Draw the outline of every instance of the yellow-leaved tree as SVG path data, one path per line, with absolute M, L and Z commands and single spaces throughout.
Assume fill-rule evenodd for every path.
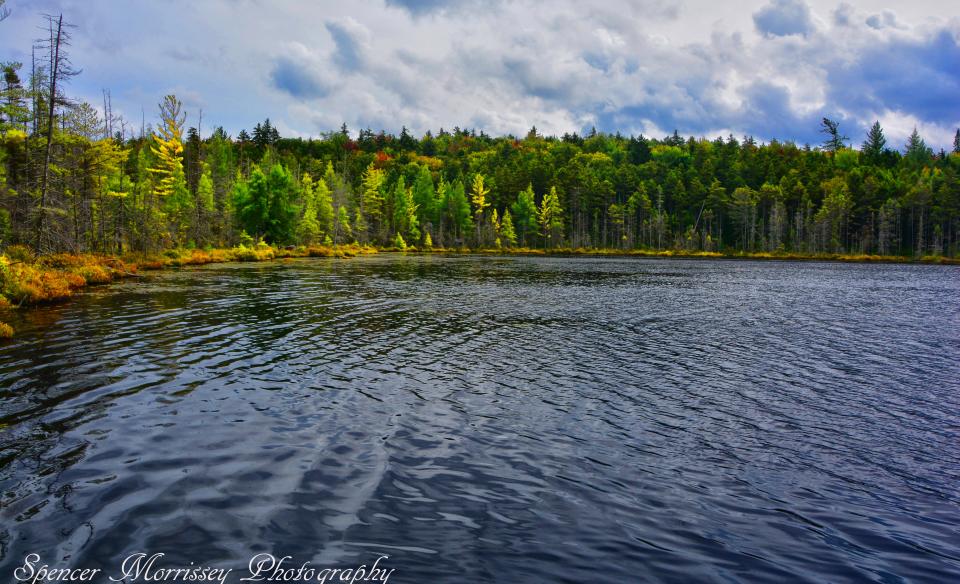
M 186 116 L 182 111 L 182 103 L 173 95 L 166 95 L 159 104 L 161 124 L 158 129 L 158 133 L 154 133 L 151 151 L 154 159 L 153 166 L 148 168 L 154 178 L 152 193 L 158 200 L 168 222 L 171 236 L 176 244 L 182 244 L 185 236 L 188 231 L 193 201 L 187 188 L 183 166 L 183 128 Z
M 478 247 L 481 245 L 481 228 L 483 224 L 483 216 L 486 208 L 490 206 L 487 196 L 491 191 L 485 187 L 485 181 L 484 177 L 481 173 L 477 173 L 474 177 L 471 190 L 471 198 L 474 208 L 476 232 L 476 243 Z

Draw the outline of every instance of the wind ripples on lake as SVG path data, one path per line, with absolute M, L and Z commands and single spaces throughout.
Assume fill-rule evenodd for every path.
M 241 566 L 261 550 L 340 567 L 367 562 L 388 553 L 397 581 L 534 582 L 946 582 L 960 579 L 960 275 L 956 267 L 571 258 L 383 257 L 209 266 L 96 289 L 69 304 L 24 313 L 17 338 L 0 349 L 0 574 L 9 574 L 30 551 L 69 565 L 111 568 L 132 551 L 164 552 L 168 563 Z

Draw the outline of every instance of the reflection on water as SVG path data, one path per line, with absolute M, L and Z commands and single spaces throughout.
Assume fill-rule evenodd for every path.
M 0 567 L 4 579 L 32 551 L 51 563 L 111 569 L 133 551 L 165 552 L 167 564 L 244 567 L 250 555 L 265 551 L 334 566 L 358 565 L 388 553 L 396 582 L 780 582 L 943 582 L 960 580 L 960 304 L 960 272 L 950 267 L 598 259 L 385 257 L 301 261 L 283 264 L 206 266 L 95 290 L 69 305 L 26 313 L 17 339 L 0 347 Z

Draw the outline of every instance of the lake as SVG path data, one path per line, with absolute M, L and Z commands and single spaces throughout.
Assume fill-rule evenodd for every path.
M 23 313 L 15 340 L 0 345 L 0 569 L 5 581 L 31 552 L 52 565 L 115 569 L 131 552 L 164 553 L 164 566 L 230 566 L 236 583 L 253 555 L 265 552 L 320 566 L 368 566 L 384 554 L 394 582 L 946 582 L 960 579 L 960 267 L 604 258 L 425 256 L 381 255 L 344 260 L 309 259 L 275 263 L 209 265 L 93 289 L 67 304 Z

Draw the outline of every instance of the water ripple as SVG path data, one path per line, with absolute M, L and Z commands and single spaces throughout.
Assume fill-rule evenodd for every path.
M 960 579 L 960 325 L 960 280 L 954 267 L 536 258 L 393 257 L 200 267 L 94 290 L 71 304 L 24 313 L 18 338 L 0 349 L 0 573 L 9 573 L 30 551 L 69 565 L 112 568 L 131 551 L 165 552 L 171 562 L 243 567 L 251 554 L 266 551 L 334 565 L 367 563 L 387 553 L 403 581 L 649 582 L 942 582 Z

